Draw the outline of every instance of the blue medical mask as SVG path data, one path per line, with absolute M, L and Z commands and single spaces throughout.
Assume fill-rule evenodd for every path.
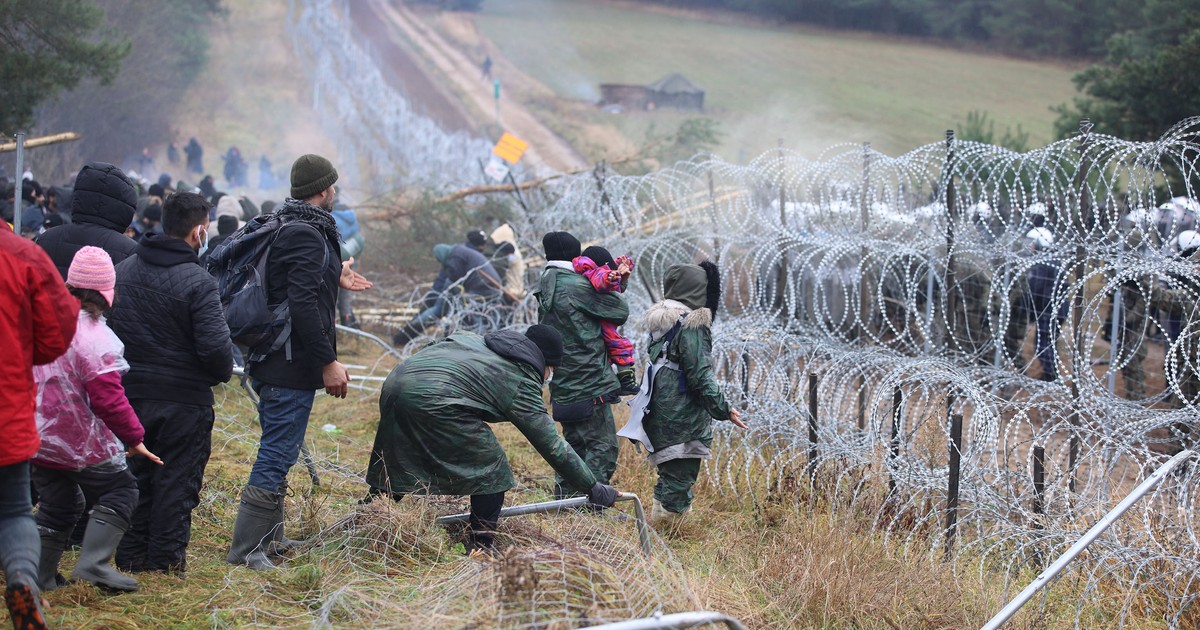
M 207 234 L 207 230 L 202 224 L 200 231 L 201 236 L 197 239 L 200 241 L 199 248 L 197 252 L 197 257 L 203 257 L 207 251 L 209 246 Z

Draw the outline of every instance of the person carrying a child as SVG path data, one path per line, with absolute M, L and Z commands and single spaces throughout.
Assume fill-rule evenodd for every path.
M 632 259 L 627 256 L 622 256 L 614 260 L 608 249 L 598 246 L 591 246 L 582 251 L 580 256 L 573 259 L 572 264 L 575 271 L 586 277 L 596 291 L 602 293 L 623 293 L 634 266 Z M 606 320 L 600 320 L 600 330 L 610 362 L 617 367 L 616 375 L 620 383 L 620 389 L 615 393 L 623 395 L 632 395 L 638 392 L 634 368 L 636 351 L 633 343 L 619 332 L 617 323 Z
M 127 528 L 138 497 L 137 482 L 125 463 L 127 454 L 145 456 L 159 465 L 163 462 L 142 445 L 144 429 L 126 398 L 120 376 L 130 368 L 123 356 L 124 345 L 108 327 L 104 316 L 114 301 L 115 273 L 111 257 L 99 247 L 86 246 L 79 250 L 70 265 L 66 281 L 67 288 L 80 302 L 76 333 L 67 352 L 53 362 L 33 369 L 37 390 L 36 424 L 41 435 L 41 446 L 32 461 L 32 481 L 41 499 L 36 517 L 41 544 L 38 583 L 44 592 L 58 588 L 57 568 L 69 536 L 84 507 L 83 490 L 98 499 L 90 515 L 72 578 L 115 591 L 136 591 L 138 583 L 110 566 L 110 561 Z

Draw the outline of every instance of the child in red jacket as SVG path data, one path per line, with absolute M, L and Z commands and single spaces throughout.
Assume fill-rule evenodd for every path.
M 96 497 L 72 577 L 114 590 L 136 591 L 137 581 L 119 573 L 109 564 L 119 542 L 127 529 L 138 495 L 137 482 L 126 465 L 126 451 L 163 463 L 142 445 L 144 429 L 125 397 L 120 376 L 130 368 L 123 357 L 123 344 L 107 326 L 104 317 L 114 300 L 115 273 L 110 256 L 99 247 L 83 247 L 72 260 L 66 282 L 69 292 L 81 301 L 76 333 L 67 352 L 52 363 L 33 368 L 37 390 L 37 424 L 42 444 L 33 459 L 32 479 L 40 498 L 36 520 L 42 542 L 38 581 L 43 591 L 57 588 L 57 568 L 70 532 L 83 510 L 83 488 Z
M 606 293 L 623 292 L 635 263 L 626 255 L 615 260 L 605 248 L 598 246 L 591 246 L 582 251 L 582 255 L 572 260 L 574 270 L 587 278 L 596 291 Z M 617 368 L 617 376 L 621 386 L 617 393 L 632 395 L 638 392 L 634 369 L 635 359 L 635 348 L 632 342 L 619 333 L 616 324 L 606 321 L 600 321 L 600 328 L 610 360 Z

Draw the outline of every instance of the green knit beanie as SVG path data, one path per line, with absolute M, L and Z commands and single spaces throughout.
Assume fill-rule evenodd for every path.
M 338 179 L 338 173 L 330 161 L 323 157 L 313 154 L 304 154 L 293 163 L 291 170 L 291 184 L 290 195 L 296 199 L 308 199 L 332 186 Z

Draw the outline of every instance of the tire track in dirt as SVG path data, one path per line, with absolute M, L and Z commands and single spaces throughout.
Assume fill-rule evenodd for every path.
M 361 36 L 369 42 L 374 51 L 383 62 L 377 64 L 386 82 L 409 99 L 414 110 L 436 122 L 446 131 L 477 131 L 479 127 L 455 96 L 425 73 L 413 57 L 413 53 L 388 36 L 386 23 L 370 3 L 362 2 L 350 2 L 347 6 L 351 23 Z
M 490 126 L 494 104 L 491 88 L 479 79 L 479 66 L 443 39 L 441 35 L 426 26 L 406 7 L 400 4 L 394 5 L 386 0 L 365 0 L 379 17 L 388 38 L 402 38 L 410 42 L 436 69 L 439 75 L 428 79 L 447 83 L 470 110 L 479 118 L 476 122 L 482 129 Z M 564 140 L 543 124 L 521 104 L 512 100 L 504 100 L 501 104 L 500 119 L 502 128 L 527 141 L 530 145 L 523 160 L 526 165 L 535 168 L 543 166 L 558 171 L 568 171 L 588 167 L 585 158 Z M 402 52 L 406 49 L 393 41 L 391 49 Z M 382 42 L 376 42 L 377 51 L 386 49 Z

